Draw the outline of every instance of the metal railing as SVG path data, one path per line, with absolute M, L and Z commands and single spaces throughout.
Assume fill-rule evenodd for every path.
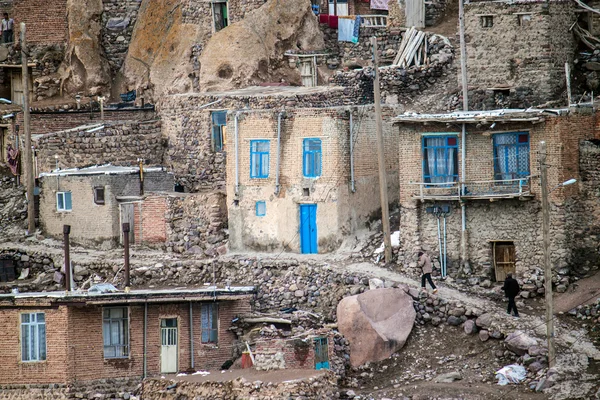
M 387 27 L 387 15 L 360 15 L 361 19 L 361 27 L 379 28 L 383 28 Z
M 417 183 L 411 182 L 410 185 L 417 186 L 418 190 L 413 193 L 413 197 L 422 200 L 450 200 L 473 199 L 486 199 L 515 198 L 527 196 L 531 196 L 531 176 L 522 178 L 502 180 L 472 181 L 464 182 L 464 189 L 462 189 L 463 182 L 453 182 L 431 183 L 421 182 Z

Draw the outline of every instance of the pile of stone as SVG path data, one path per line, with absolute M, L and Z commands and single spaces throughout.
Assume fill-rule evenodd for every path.
M 24 221 L 27 216 L 27 206 L 25 200 L 25 187 L 16 185 L 16 177 L 7 175 L 5 176 L 0 176 L 0 231 L 4 234 L 8 233 L 6 230 L 10 227 L 12 227 L 20 221 Z
M 568 314 L 580 320 L 589 321 L 593 324 L 600 324 L 600 295 L 594 303 L 585 305 L 580 305 L 573 309 L 568 312 Z

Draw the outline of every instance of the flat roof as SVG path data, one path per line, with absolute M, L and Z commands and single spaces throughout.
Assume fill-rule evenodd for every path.
M 312 87 L 298 86 L 251 86 L 249 87 L 227 91 L 215 92 L 206 92 L 194 94 L 194 97 L 214 97 L 218 98 L 227 97 L 247 97 L 290 96 L 307 95 L 323 93 L 327 93 L 333 91 L 340 91 L 344 90 L 344 87 L 338 86 L 316 86 Z M 172 95 L 175 97 L 179 96 L 190 97 L 189 93 L 183 94 Z
M 394 123 L 434 122 L 448 122 L 471 123 L 494 122 L 542 122 L 545 116 L 553 115 L 555 116 L 569 113 L 569 108 L 553 109 L 530 109 L 502 109 L 482 111 L 458 111 L 450 113 L 425 114 L 409 112 L 399 115 L 392 119 Z
M 48 303 L 71 303 L 104 304 L 159 303 L 215 299 L 225 300 L 238 298 L 243 295 L 252 295 L 255 291 L 255 286 L 236 286 L 226 287 L 209 286 L 199 289 L 182 288 L 162 289 L 132 289 L 128 292 L 120 291 L 116 292 L 92 293 L 85 291 L 73 291 L 31 292 L 0 294 L 0 306 L 15 305 L 28 305 L 31 300 L 44 300 Z
M 117 166 L 109 164 L 98 165 L 82 168 L 72 168 L 57 170 L 40 174 L 40 177 L 51 176 L 70 176 L 93 175 L 118 175 L 139 174 L 139 167 Z M 145 173 L 166 171 L 165 167 L 147 167 L 142 169 Z

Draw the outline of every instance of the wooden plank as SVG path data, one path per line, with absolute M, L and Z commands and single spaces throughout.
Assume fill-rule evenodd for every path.
M 414 39 L 412 44 L 407 52 L 407 56 L 403 58 L 405 61 L 404 65 L 400 65 L 406 67 L 410 66 L 410 61 L 414 55 L 417 50 L 424 35 L 424 34 L 425 33 L 420 31 Z
M 415 31 L 416 33 L 411 38 L 404 50 L 399 59 L 398 65 L 400 66 L 404 66 L 406 64 L 408 53 L 410 49 L 414 44 L 414 40 L 416 36 L 417 36 L 419 32 Z
M 403 40 L 402 40 L 395 59 L 393 65 L 398 65 L 400 61 L 400 59 L 405 49 L 411 38 L 417 30 L 413 27 L 411 27 L 404 35 Z

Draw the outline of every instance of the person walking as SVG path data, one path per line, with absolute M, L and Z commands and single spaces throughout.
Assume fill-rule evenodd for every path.
M 431 275 L 433 271 L 431 260 L 427 254 L 422 251 L 418 253 L 419 260 L 417 265 L 422 268 L 421 286 L 423 291 L 426 291 L 426 280 L 428 281 L 433 290 L 434 295 L 438 291 L 432 280 Z
M 511 315 L 511 311 L 515 312 L 514 313 L 514 317 L 518 318 L 519 316 L 515 301 L 515 297 L 517 296 L 520 291 L 520 286 L 516 279 L 513 278 L 511 273 L 508 273 L 504 282 L 504 286 L 502 288 L 504 291 L 507 298 L 508 296 L 508 301 L 507 314 Z
M 3 18 L 1 23 L 2 37 L 3 43 L 11 43 L 14 41 L 13 34 L 14 21 L 13 19 L 9 17 L 8 13 L 4 13 L 4 18 Z

